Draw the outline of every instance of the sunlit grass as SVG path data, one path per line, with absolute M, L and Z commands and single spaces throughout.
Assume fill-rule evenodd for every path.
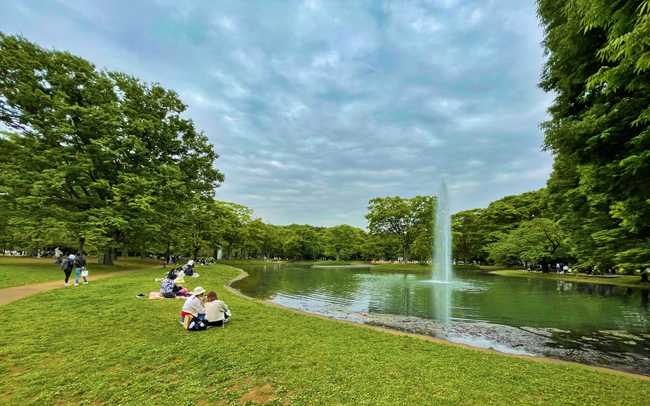
M 54 263 L 54 258 L 42 258 L 18 257 L 0 256 L 0 288 L 19 286 L 36 283 L 60 280 L 63 284 L 64 278 L 64 273 L 58 265 Z M 149 260 L 142 260 L 134 258 L 123 258 L 117 261 L 111 266 L 95 264 L 95 257 L 89 257 L 87 268 L 89 269 L 91 281 L 94 275 L 110 272 L 137 269 L 141 269 L 149 267 L 157 266 L 156 262 Z M 74 279 L 74 271 L 71 278 Z
M 228 327 L 193 333 L 182 331 L 177 321 L 181 300 L 139 300 L 134 295 L 158 289 L 153 279 L 161 273 L 157 270 L 146 270 L 92 284 L 88 289 L 56 290 L 3 306 L 0 316 L 3 332 L 0 336 L 0 384 L 3 394 L 0 402 L 8 404 L 37 403 L 104 404 L 238 404 L 248 401 L 265 401 L 275 404 L 436 404 L 445 403 L 480 404 L 646 404 L 650 382 L 577 365 L 538 362 L 431 342 L 408 336 L 398 336 L 335 321 L 303 315 L 231 294 L 221 286 L 239 273 L 237 269 L 218 265 L 198 268 L 200 279 L 187 278 L 191 289 L 197 285 L 216 290 L 233 309 L 233 321 Z
M 522 277 L 539 279 L 562 280 L 571 282 L 584 283 L 610 285 L 625 287 L 645 287 L 650 288 L 650 284 L 641 282 L 640 277 L 632 275 L 617 275 L 614 277 L 609 277 L 591 276 L 583 274 L 565 274 L 551 273 L 531 272 L 520 270 L 497 270 L 489 272 L 501 276 Z

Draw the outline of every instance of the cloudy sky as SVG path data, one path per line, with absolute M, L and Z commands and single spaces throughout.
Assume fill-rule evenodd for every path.
M 278 224 L 307 223 L 318 225 L 351 224 L 364 227 L 368 199 L 388 195 L 410 196 L 434 193 L 443 178 L 448 183 L 453 211 L 485 206 L 494 199 L 542 187 L 551 171 L 551 155 L 541 151 L 542 135 L 538 127 L 552 98 L 536 87 L 543 62 L 542 39 L 533 0 L 328 1 L 183 1 L 179 0 L 88 2 L 83 0 L 0 2 L 0 32 L 21 35 L 45 47 L 66 50 L 91 60 L 100 68 L 123 71 L 176 90 L 189 107 L 188 114 L 208 136 L 220 155 L 216 166 L 226 174 L 226 181 L 217 191 L 217 198 L 245 204 L 266 221 Z

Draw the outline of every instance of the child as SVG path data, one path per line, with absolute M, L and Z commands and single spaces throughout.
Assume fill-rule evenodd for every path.
M 86 269 L 86 262 L 85 258 L 82 253 L 76 255 L 74 260 L 75 276 L 74 287 L 78 286 L 80 277 L 82 277 L 86 286 L 88 283 L 87 276 L 88 278 L 88 272 Z

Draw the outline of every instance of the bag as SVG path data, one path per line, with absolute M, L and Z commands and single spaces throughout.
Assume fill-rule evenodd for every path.
M 183 328 L 189 331 L 198 331 L 207 329 L 207 325 L 204 320 L 194 317 L 190 315 L 186 315 L 184 318 L 183 323 Z
M 189 322 L 187 330 L 190 331 L 198 331 L 207 329 L 207 325 L 204 320 L 198 319 L 199 318 L 194 318 Z
M 81 270 L 81 276 L 84 277 L 88 277 L 89 273 L 87 269 L 85 268 L 87 267 L 82 267 Z

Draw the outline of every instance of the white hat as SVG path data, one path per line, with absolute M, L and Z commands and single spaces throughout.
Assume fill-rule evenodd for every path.
M 205 289 L 201 287 L 197 287 L 190 293 L 195 296 L 201 295 L 205 293 Z
M 189 260 L 187 263 L 187 265 L 191 265 L 190 266 L 194 265 L 194 260 Z
M 68 257 L 68 259 L 73 260 L 75 259 L 75 255 L 74 254 L 70 254 Z

